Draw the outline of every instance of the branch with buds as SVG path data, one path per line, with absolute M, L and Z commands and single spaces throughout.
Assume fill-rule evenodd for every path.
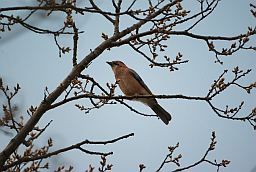
M 220 0 L 197 0 L 200 9 L 196 12 L 192 12 L 184 8 L 181 0 L 166 1 L 162 0 L 155 1 L 149 0 L 148 6 L 144 8 L 136 7 L 136 0 L 130 1 L 125 5 L 123 0 L 111 1 L 114 11 L 103 10 L 95 1 L 90 0 L 88 6 L 79 7 L 75 0 L 64 0 L 58 1 L 40 0 L 36 6 L 23 6 L 0 8 L 0 32 L 11 32 L 13 26 L 19 25 L 35 33 L 52 35 L 60 55 L 72 52 L 72 70 L 55 89 L 50 92 L 46 86 L 43 99 L 37 107 L 31 106 L 27 112 L 29 116 L 28 121 L 19 120 L 15 118 L 16 109 L 12 104 L 13 97 L 17 94 L 20 88 L 18 84 L 11 92 L 1 81 L 0 86 L 1 90 L 4 94 L 7 102 L 3 107 L 4 117 L 0 120 L 1 125 L 15 130 L 16 135 L 0 153 L 0 171 L 2 171 L 3 167 L 9 164 L 9 160 L 13 156 L 17 159 L 21 159 L 16 150 L 22 143 L 31 147 L 31 142 L 41 134 L 47 128 L 48 124 L 44 127 L 40 129 L 37 125 L 42 116 L 48 111 L 69 102 L 83 98 L 90 99 L 91 107 L 80 105 L 76 106 L 85 112 L 89 112 L 93 109 L 97 109 L 107 104 L 121 103 L 131 110 L 141 115 L 148 116 L 154 116 L 139 112 L 123 101 L 126 99 L 147 98 L 153 97 L 156 98 L 176 98 L 190 100 L 206 101 L 215 113 L 222 118 L 249 122 L 255 129 L 256 117 L 254 109 L 242 118 L 239 113 L 244 104 L 243 102 L 236 107 L 231 108 L 227 105 L 224 107 L 218 107 L 213 104 L 212 100 L 216 98 L 232 85 L 244 90 L 249 94 L 256 84 L 242 85 L 237 81 L 249 74 L 251 70 L 241 71 L 238 67 L 233 70 L 234 78 L 229 81 L 224 77 L 226 71 L 213 83 L 207 95 L 202 97 L 196 97 L 181 95 L 159 95 L 141 96 L 139 95 L 130 97 L 124 96 L 115 96 L 115 88 L 118 83 L 108 84 L 106 89 L 91 77 L 82 75 L 82 73 L 96 58 L 100 58 L 100 56 L 104 51 L 126 45 L 148 61 L 150 67 L 162 67 L 172 71 L 178 70 L 180 65 L 188 64 L 188 59 L 181 52 L 177 52 L 172 56 L 166 52 L 168 47 L 167 40 L 174 36 L 181 36 L 204 42 L 208 47 L 209 51 L 214 53 L 216 58 L 216 62 L 222 63 L 220 57 L 230 56 L 242 50 L 256 50 L 253 40 L 256 34 L 256 27 L 249 26 L 246 32 L 232 36 L 220 36 L 196 34 L 193 30 L 202 21 L 208 18 L 219 5 Z M 77 29 L 77 24 L 76 17 L 86 14 L 100 15 L 110 22 L 112 27 L 112 33 L 105 33 L 102 30 L 102 42 L 79 61 L 78 60 L 78 42 L 79 34 L 84 32 Z M 62 23 L 52 27 L 36 27 L 29 23 L 29 19 L 35 16 L 38 11 L 44 11 L 47 18 L 54 13 L 62 13 L 64 17 Z M 58 42 L 62 35 L 71 35 L 73 39 L 73 49 L 68 46 L 63 46 Z M 231 46 L 218 48 L 218 42 L 222 42 L 229 43 Z M 251 13 L 255 18 L 255 5 L 250 4 Z M 125 17 L 131 22 L 123 23 L 119 21 Z M 29 14 L 22 16 L 18 14 L 23 11 L 29 11 Z M 144 169 L 141 164 L 140 169 Z M 192 24 L 188 26 L 189 21 Z M 25 139 L 29 136 L 28 140 Z
M 240 85 L 239 81 L 251 72 L 251 69 L 244 71 L 239 69 L 239 67 L 235 67 L 232 71 L 233 75 L 233 79 L 229 81 L 225 81 L 225 76 L 228 72 L 228 70 L 224 70 L 224 72 L 214 81 L 209 90 L 206 96 L 198 96 L 174 95 L 151 95 L 143 96 L 145 95 L 125 96 L 115 96 L 115 89 L 118 85 L 118 81 L 113 84 L 107 83 L 107 90 L 102 86 L 94 79 L 86 75 L 82 75 L 78 76 L 83 80 L 77 80 L 73 81 L 70 87 L 70 91 L 67 91 L 64 99 L 51 105 L 50 109 L 55 108 L 69 102 L 77 100 L 86 98 L 90 100 L 92 107 L 86 107 L 82 105 L 76 104 L 78 108 L 88 114 L 91 110 L 100 108 L 105 105 L 109 105 L 118 103 L 122 104 L 137 114 L 145 116 L 156 117 L 156 115 L 145 114 L 136 110 L 127 104 L 124 100 L 131 100 L 141 98 L 171 99 L 181 99 L 195 101 L 205 101 L 219 117 L 239 121 L 247 121 L 255 130 L 256 124 L 256 116 L 253 108 L 252 112 L 244 116 L 238 115 L 244 104 L 243 100 L 240 105 L 236 107 L 230 108 L 227 104 L 224 110 L 214 105 L 213 101 L 218 98 L 219 95 L 230 88 L 231 86 L 235 86 L 238 88 L 246 91 L 246 93 L 250 94 L 251 90 L 256 88 L 256 82 L 250 84 L 246 86 Z M 69 98 L 72 89 L 77 89 L 73 91 L 73 97 L 72 94 Z M 100 92 L 94 90 L 96 86 Z M 97 100 L 97 102 L 94 101 Z
M 209 164 L 217 167 L 217 172 L 218 172 L 220 167 L 227 167 L 227 165 L 231 162 L 228 160 L 223 160 L 220 162 L 215 161 L 217 160 L 212 161 L 207 159 L 207 157 L 211 151 L 215 150 L 216 144 L 217 144 L 215 132 L 213 130 L 212 134 L 211 141 L 208 148 L 205 153 L 202 157 L 201 159 L 190 165 L 183 167 L 179 167 L 181 166 L 179 161 L 182 157 L 182 155 L 180 154 L 176 156 L 173 155 L 175 150 L 179 147 L 179 143 L 176 144 L 176 146 L 172 146 L 168 147 L 170 153 L 168 154 L 167 155 L 164 160 L 156 171 L 158 172 L 162 169 L 164 165 L 169 163 L 173 163 L 180 168 L 178 168 L 174 170 L 172 170 L 173 172 L 184 171 L 192 168 L 201 164 L 205 162 Z

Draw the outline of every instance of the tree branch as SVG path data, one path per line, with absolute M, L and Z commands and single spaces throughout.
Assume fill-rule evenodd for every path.
M 6 170 L 17 165 L 25 162 L 29 162 L 44 159 L 46 159 L 53 156 L 57 155 L 61 153 L 67 152 L 71 150 L 77 149 L 81 150 L 81 151 L 91 155 L 105 155 L 105 156 L 113 154 L 113 152 L 104 153 L 100 152 L 96 152 L 87 150 L 81 147 L 82 146 L 86 144 L 101 145 L 111 144 L 121 140 L 124 139 L 134 136 L 134 133 L 129 133 L 131 134 L 124 135 L 120 137 L 111 140 L 105 141 L 93 141 L 85 140 L 76 144 L 60 149 L 40 156 L 34 155 L 36 156 L 30 157 L 24 157 L 10 164 L 3 166 L 1 170 Z

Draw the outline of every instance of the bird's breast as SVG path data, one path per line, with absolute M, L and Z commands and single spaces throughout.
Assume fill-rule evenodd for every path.
M 119 86 L 123 93 L 128 96 L 141 95 L 149 95 L 149 94 L 141 85 L 135 78 L 128 74 L 124 75 L 121 75 L 116 78 L 119 82 Z

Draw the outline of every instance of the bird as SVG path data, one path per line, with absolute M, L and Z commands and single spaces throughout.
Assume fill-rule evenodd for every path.
M 149 95 L 153 95 L 149 88 L 147 86 L 142 79 L 134 70 L 129 68 L 121 61 L 114 61 L 108 62 L 109 61 L 105 62 L 110 65 L 112 69 L 115 76 L 115 78 L 122 92 L 127 96 L 132 96 Z M 167 125 L 168 125 L 172 118 L 170 114 L 164 108 L 160 106 L 155 98 L 137 98 L 134 100 L 141 102 L 151 108 L 162 121 Z

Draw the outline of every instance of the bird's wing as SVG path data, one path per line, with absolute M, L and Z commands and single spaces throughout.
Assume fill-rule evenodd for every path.
M 129 69 L 129 71 L 132 75 L 140 84 L 144 89 L 146 89 L 147 92 L 152 95 L 152 93 L 148 87 L 146 85 L 142 79 L 133 69 Z

